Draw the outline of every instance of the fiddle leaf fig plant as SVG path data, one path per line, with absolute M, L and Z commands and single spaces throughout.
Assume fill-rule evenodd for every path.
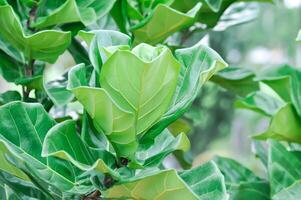
M 268 154 L 262 146 L 257 145 L 258 154 L 268 168 L 269 180 L 262 179 L 233 160 L 217 158 L 191 168 L 191 163 L 186 163 L 185 169 L 168 167 L 168 159 L 175 154 L 174 160 L 185 160 L 184 153 L 190 150 L 190 142 L 187 135 L 187 128 L 178 125 L 185 124 L 181 118 L 193 103 L 202 87 L 210 80 L 238 94 L 240 107 L 255 110 L 272 118 L 271 125 L 265 133 L 253 138 L 282 140 L 295 143 L 291 146 L 297 149 L 300 139 L 300 96 L 299 71 L 290 68 L 265 77 L 255 77 L 252 73 L 230 68 L 222 72 L 228 65 L 218 53 L 200 42 L 189 45 L 192 34 L 200 32 L 199 40 L 211 29 L 230 15 L 240 16 L 241 9 L 226 10 L 238 1 L 212 1 L 184 1 L 170 0 L 162 1 L 122 0 L 90 1 L 76 0 L 0 0 L 0 75 L 15 88 L 0 94 L 0 181 L 1 199 L 43 199 L 47 200 L 76 199 L 90 200 L 103 199 L 154 199 L 169 200 L 196 199 L 207 200 L 244 199 L 248 194 L 259 199 L 282 198 L 288 192 L 293 199 L 298 191 L 299 173 L 294 167 L 299 162 L 297 153 L 275 141 L 270 140 Z M 237 21 L 231 21 L 228 25 L 235 25 Z M 287 163 L 286 158 L 292 160 L 293 164 Z M 271 0 L 257 0 L 261 2 L 271 2 Z M 278 172 L 284 173 L 279 177 Z

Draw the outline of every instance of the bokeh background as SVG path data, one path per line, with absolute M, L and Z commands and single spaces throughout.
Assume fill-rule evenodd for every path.
M 250 22 L 232 27 L 222 31 L 211 31 L 204 37 L 203 42 L 208 44 L 214 49 L 232 66 L 246 68 L 258 73 L 264 70 L 286 64 L 296 67 L 301 68 L 301 45 L 298 46 L 295 41 L 298 31 L 301 26 L 301 0 L 282 0 L 274 5 L 268 4 L 260 4 L 260 8 L 256 19 Z M 213 83 L 209 82 L 201 91 L 191 108 L 185 115 L 183 123 L 187 124 L 188 133 L 191 140 L 192 147 L 187 156 L 193 159 L 195 166 L 212 158 L 212 156 L 217 154 L 234 158 L 247 166 L 260 173 L 261 169 L 260 164 L 256 160 L 251 152 L 251 135 L 263 131 L 267 126 L 269 121 L 262 116 L 247 110 L 235 109 L 234 105 L 236 98 L 232 93 L 221 88 Z M 65 54 L 52 66 L 48 66 L 46 73 L 48 79 L 56 78 L 57 74 L 63 73 L 69 67 L 75 65 L 70 55 Z M 0 93 L 10 89 L 19 89 L 17 86 L 7 84 L 0 76 Z M 172 157 L 166 163 L 175 166 Z

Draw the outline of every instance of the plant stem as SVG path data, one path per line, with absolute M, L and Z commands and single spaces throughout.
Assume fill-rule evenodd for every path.
M 83 200 L 96 200 L 100 199 L 101 194 L 99 190 L 97 190 L 92 193 L 84 197 L 83 196 Z

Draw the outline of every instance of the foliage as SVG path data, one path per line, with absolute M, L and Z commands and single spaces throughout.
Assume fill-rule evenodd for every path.
M 0 0 L 0 73 L 6 81 L 21 85 L 20 91 L 8 91 L 0 95 L 0 188 L 3 199 L 96 199 L 100 198 L 135 199 L 228 199 L 245 199 L 257 197 L 261 199 L 282 199 L 287 193 L 292 200 L 299 194 L 300 173 L 296 167 L 300 162 L 297 142 L 301 143 L 300 133 L 301 101 L 300 92 L 301 72 L 289 66 L 258 76 L 250 72 L 230 67 L 224 70 L 228 65 L 217 52 L 199 42 L 187 47 L 194 33 L 201 33 L 199 39 L 207 32 L 215 28 L 228 27 L 249 21 L 255 17 L 240 19 L 234 16 L 242 15 L 242 10 L 235 0 L 202 1 L 155 0 L 151 1 L 129 0 L 91 1 L 73 0 L 60 1 L 32 0 Z M 235 161 L 220 157 L 191 169 L 185 153 L 190 149 L 190 142 L 186 134 L 188 129 L 182 117 L 192 104 L 203 87 L 209 80 L 237 94 L 237 107 L 254 110 L 271 118 L 271 124 L 267 131 L 252 138 L 263 140 L 268 139 L 269 146 L 267 151 L 257 143 L 257 154 L 267 167 L 269 180 L 262 179 Z M 45 67 L 55 62 L 67 51 L 74 59 L 75 65 L 51 81 L 46 80 Z M 172 152 L 186 170 L 180 171 L 166 168 L 163 162 Z M 293 151 L 274 140 L 292 142 Z M 246 10 L 250 8 L 247 0 L 243 4 Z M 72 117 L 66 113 L 70 110 L 75 113 Z M 270 0 L 257 0 L 261 2 L 273 2 Z

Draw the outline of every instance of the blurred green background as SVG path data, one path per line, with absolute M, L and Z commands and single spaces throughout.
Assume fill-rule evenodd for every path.
M 256 19 L 248 23 L 235 26 L 220 32 L 210 31 L 203 41 L 208 44 L 214 49 L 232 66 L 250 69 L 258 74 L 263 70 L 285 64 L 289 64 L 296 67 L 301 67 L 301 45 L 298 46 L 295 41 L 298 31 L 301 26 L 301 0 L 283 0 L 274 5 L 270 4 L 260 4 L 260 10 Z M 236 97 L 232 93 L 221 88 L 213 83 L 209 82 L 201 91 L 191 108 L 185 115 L 184 119 L 191 127 L 189 134 L 192 146 L 190 154 L 194 159 L 194 164 L 198 164 L 208 160 L 215 154 L 227 156 L 234 158 L 246 165 L 254 169 L 260 171 L 260 166 L 251 153 L 251 135 L 262 131 L 268 126 L 268 120 L 261 116 L 250 111 L 235 109 L 234 104 Z M 53 67 L 48 67 L 47 76 L 49 79 L 54 78 L 58 72 L 63 72 L 69 67 L 73 66 L 74 63 L 68 54 L 64 54 Z M 16 86 L 8 84 L 0 78 L 0 93 Z

